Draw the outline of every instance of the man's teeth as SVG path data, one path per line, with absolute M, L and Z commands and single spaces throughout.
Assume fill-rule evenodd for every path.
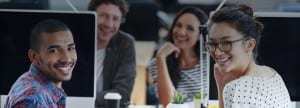
M 69 66 L 65 67 L 60 67 L 57 69 L 63 70 L 61 71 L 66 72 L 71 68 Z
M 105 32 L 110 32 L 110 30 L 102 30 Z
M 112 30 L 103 28 L 102 30 L 101 28 L 101 31 L 106 32 L 110 32 Z

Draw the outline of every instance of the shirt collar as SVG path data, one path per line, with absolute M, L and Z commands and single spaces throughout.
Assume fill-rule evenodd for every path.
M 47 78 L 44 73 L 43 75 L 42 72 L 35 66 L 33 65 L 35 64 L 31 64 L 29 70 L 29 71 L 37 81 L 41 83 L 41 85 L 45 87 L 48 92 L 49 90 L 49 94 L 52 96 L 53 100 L 57 102 L 61 100 L 65 100 L 66 98 L 66 94 L 62 88 L 58 88 L 49 80 Z

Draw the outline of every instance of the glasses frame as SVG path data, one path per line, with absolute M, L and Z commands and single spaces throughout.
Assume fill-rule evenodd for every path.
M 225 41 L 217 43 L 206 43 L 206 49 L 207 51 L 213 53 L 211 52 L 215 52 L 217 48 L 221 51 L 224 52 L 226 52 L 231 51 L 232 47 L 232 44 L 236 42 L 243 41 L 241 40 L 246 40 L 251 39 L 249 37 L 247 38 L 243 38 L 235 40 L 229 41 Z M 227 50 L 222 49 L 221 46 L 221 45 L 225 45 L 228 44 L 229 45 L 229 49 Z M 212 46 L 210 47 L 214 49 L 213 50 L 209 50 L 209 47 L 207 46 Z

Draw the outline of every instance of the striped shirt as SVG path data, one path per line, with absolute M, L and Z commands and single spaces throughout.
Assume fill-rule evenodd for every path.
M 181 81 L 177 82 L 177 86 L 176 90 L 177 90 L 183 93 L 188 98 L 192 98 L 192 94 L 193 95 L 201 91 L 203 92 L 200 93 L 208 94 L 208 85 L 209 87 L 208 78 L 208 74 L 206 70 L 204 68 L 205 66 L 202 69 L 204 69 L 203 73 L 201 72 L 201 63 L 197 64 L 192 68 L 188 69 L 182 69 L 180 72 Z M 148 69 L 153 81 L 153 85 L 152 86 L 156 92 L 157 95 L 157 72 L 156 59 L 152 59 L 148 68 Z M 203 86 L 203 91 L 201 89 Z
M 37 68 L 33 65 L 31 65 L 29 71 L 20 76 L 17 80 L 13 85 L 8 95 L 7 100 L 4 106 L 4 108 L 65 108 L 66 100 L 66 95 L 63 89 L 59 88 L 58 88 L 51 82 L 45 78 Z

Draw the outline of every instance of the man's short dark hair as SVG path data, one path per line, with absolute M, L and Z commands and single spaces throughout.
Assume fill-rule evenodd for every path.
M 127 1 L 123 0 L 91 0 L 88 7 L 88 10 L 95 11 L 97 7 L 101 5 L 102 4 L 113 4 L 119 7 L 122 13 L 122 16 L 125 17 L 129 10 L 129 5 Z
M 33 30 L 31 31 L 30 38 L 30 48 L 34 50 L 35 51 L 39 51 L 40 46 L 42 37 L 42 33 L 52 33 L 60 31 L 65 31 L 69 30 L 68 26 L 63 23 L 63 22 L 53 19 L 45 19 L 47 20 L 43 20 L 34 26 Z

